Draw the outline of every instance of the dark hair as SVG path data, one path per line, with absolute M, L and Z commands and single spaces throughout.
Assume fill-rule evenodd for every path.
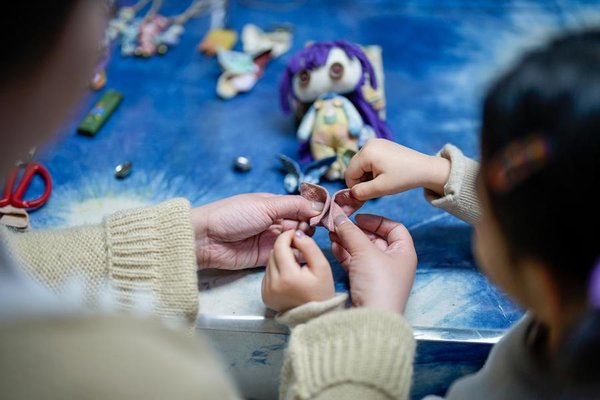
M 31 2 L 23 1 L 13 2 L 10 7 L 10 14 L 0 25 L 0 37 L 5 38 L 3 45 L 3 60 L 0 64 L 0 85 L 28 74 L 34 66 L 40 63 L 52 48 L 59 36 L 73 8 L 79 0 L 54 0 L 50 1 Z
M 544 47 L 530 52 L 523 57 L 518 64 L 491 86 L 484 100 L 481 151 L 481 173 L 492 213 L 496 219 L 507 242 L 511 257 L 516 260 L 530 258 L 544 263 L 559 285 L 561 298 L 566 302 L 586 302 L 591 272 L 600 255 L 600 216 L 594 195 L 600 186 L 600 30 L 568 34 L 554 40 Z M 529 171 L 525 179 L 513 183 L 509 190 L 497 190 L 488 178 L 498 156 L 512 143 L 529 140 L 532 136 L 541 138 L 552 147 L 542 167 Z M 594 370 L 598 373 L 600 362 L 600 322 L 588 320 L 583 325 L 596 355 Z M 579 344 L 583 343 L 580 330 L 575 335 Z M 592 310 L 589 315 L 598 317 L 598 311 Z

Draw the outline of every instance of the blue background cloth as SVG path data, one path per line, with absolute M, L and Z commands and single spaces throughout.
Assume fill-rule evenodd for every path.
M 31 216 L 35 228 L 75 225 L 99 220 L 101 215 L 115 208 L 155 203 L 177 196 L 187 197 L 196 206 L 240 193 L 253 192 L 284 193 L 277 155 L 283 153 L 297 158 L 297 145 L 292 118 L 282 115 L 278 105 L 278 83 L 287 59 L 307 41 L 344 39 L 365 45 L 376 44 L 383 47 L 388 122 L 398 143 L 432 155 L 448 142 L 457 145 L 469 156 L 478 158 L 479 103 L 491 78 L 507 67 L 521 50 L 544 39 L 553 29 L 579 24 L 599 14 L 593 1 L 483 1 L 451 0 L 397 1 L 298 1 L 240 0 L 230 2 L 228 25 L 240 32 L 245 23 L 253 23 L 267 30 L 285 22 L 294 26 L 294 49 L 268 65 L 264 76 L 252 91 L 228 101 L 217 99 L 214 88 L 221 69 L 215 59 L 199 54 L 195 48 L 210 26 L 207 16 L 189 22 L 180 44 L 166 54 L 148 59 L 122 57 L 115 46 L 108 68 L 108 86 L 124 93 L 124 102 L 95 138 L 78 135 L 74 130 L 77 124 L 102 93 L 90 93 L 76 116 L 65 128 L 61 137 L 44 149 L 39 158 L 51 171 L 55 186 L 50 202 Z M 521 317 L 521 312 L 476 270 L 471 250 L 471 227 L 426 203 L 421 190 L 416 190 L 366 203 L 361 212 L 381 214 L 404 223 L 412 233 L 420 260 L 408 316 L 418 326 L 473 330 L 505 330 Z M 133 162 L 133 175 L 122 181 L 114 179 L 114 166 L 127 160 Z M 249 156 L 254 167 L 243 175 L 232 168 L 235 156 Z M 171 15 L 179 12 L 189 4 L 185 0 L 167 1 L 161 13 Z M 348 290 L 346 274 L 334 263 L 337 290 Z M 322 229 L 315 236 L 332 261 L 327 235 Z M 444 378 L 434 391 L 443 392 L 448 383 Z M 38 181 L 30 191 L 32 197 L 42 190 Z M 331 192 L 343 187 L 342 183 L 328 183 Z M 473 369 L 456 366 L 457 375 Z

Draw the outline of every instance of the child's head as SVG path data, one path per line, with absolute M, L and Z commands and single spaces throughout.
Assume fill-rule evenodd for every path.
M 522 60 L 489 89 L 483 105 L 483 114 L 480 189 L 484 211 L 483 221 L 477 228 L 477 251 L 484 267 L 495 281 L 523 305 L 534 310 L 538 317 L 550 324 L 563 323 L 567 325 L 588 309 L 588 291 L 591 272 L 600 259 L 600 212 L 595 195 L 600 184 L 600 31 L 564 36 L 539 49 L 526 54 Z
M 0 173 L 4 173 L 6 169 L 35 144 L 40 144 L 58 129 L 83 94 L 91 78 L 94 66 L 99 60 L 101 40 L 106 18 L 103 1 L 57 0 L 32 4 L 28 2 L 16 2 L 11 5 L 11 13 L 0 26 L 0 35 L 5 38 L 3 60 L 0 66 L 0 123 L 2 127 L 1 138 L 3 143 L 0 147 Z

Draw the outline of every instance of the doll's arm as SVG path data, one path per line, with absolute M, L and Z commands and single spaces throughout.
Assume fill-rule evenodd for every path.
M 355 107 L 346 97 L 340 96 L 343 104 L 343 107 L 348 119 L 348 129 L 350 134 L 355 137 L 359 135 L 364 125 L 363 119 L 362 118 Z
M 311 106 L 308 111 L 303 118 L 299 127 L 297 131 L 297 139 L 301 142 L 307 141 L 310 137 L 315 123 L 316 115 L 316 111 L 314 106 Z

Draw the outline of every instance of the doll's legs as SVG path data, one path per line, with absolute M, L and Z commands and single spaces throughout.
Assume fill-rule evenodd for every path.
M 316 160 L 337 155 L 338 159 L 332 164 L 326 175 L 327 179 L 332 180 L 343 179 L 346 168 L 346 154 L 349 150 L 354 153 L 358 151 L 358 142 L 357 138 L 351 137 L 348 132 L 348 127 L 346 123 L 338 123 L 336 124 L 325 124 L 321 126 L 313 134 L 311 140 L 311 153 Z
M 311 141 L 310 147 L 312 156 L 315 160 L 319 160 L 325 158 L 330 157 L 337 154 L 335 148 L 330 146 L 331 145 Z
M 344 144 L 349 147 L 344 146 L 334 147 L 320 143 L 311 142 L 311 153 L 316 160 L 325 158 L 337 155 L 337 159 L 331 166 L 326 175 L 327 179 L 332 180 L 343 179 L 347 164 L 346 158 L 349 150 L 354 154 L 358 148 L 356 144 L 356 140 L 353 142 L 350 141 Z

